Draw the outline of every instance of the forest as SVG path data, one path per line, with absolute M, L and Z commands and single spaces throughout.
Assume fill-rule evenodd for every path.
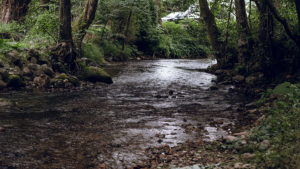
M 0 0 L 0 1 L 0 168 L 8 169 L 19 168 L 94 168 L 98 169 L 123 168 L 170 168 L 174 169 L 215 168 L 299 168 L 300 164 L 300 0 Z

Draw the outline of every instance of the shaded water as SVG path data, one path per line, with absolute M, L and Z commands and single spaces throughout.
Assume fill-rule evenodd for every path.
M 158 146 L 166 144 L 172 146 L 190 140 L 200 139 L 211 140 L 219 138 L 226 135 L 226 131 L 211 125 L 212 121 L 221 120 L 223 125 L 235 124 L 237 114 L 235 110 L 237 106 L 241 102 L 241 98 L 235 94 L 228 93 L 229 86 L 220 86 L 219 90 L 208 90 L 216 76 L 198 71 L 216 63 L 208 58 L 201 60 L 162 60 L 133 62 L 122 64 L 113 65 L 107 70 L 114 73 L 114 84 L 98 86 L 94 89 L 69 92 L 17 92 L 1 93 L 0 98 L 7 98 L 13 102 L 14 106 L 6 108 L 0 108 L 0 125 L 7 130 L 0 133 L 0 168 L 96 168 L 98 164 L 104 163 L 108 166 L 114 168 L 123 168 L 131 166 L 145 159 L 144 149 L 151 146 Z

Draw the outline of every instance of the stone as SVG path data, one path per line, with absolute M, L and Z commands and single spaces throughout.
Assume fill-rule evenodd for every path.
M 237 75 L 235 76 L 231 79 L 235 82 L 240 83 L 244 81 L 245 79 L 245 77 L 241 75 Z
M 233 142 L 238 140 L 238 138 L 234 136 L 228 135 L 229 136 L 225 136 L 224 140 L 225 138 L 226 141 Z
M 2 80 L 0 80 L 0 89 L 2 89 L 7 87 L 7 83 L 6 83 Z
M 8 87 L 18 88 L 20 87 L 24 87 L 25 85 L 24 81 L 23 80 L 19 75 L 10 75 L 8 78 Z
M 245 79 L 246 83 L 246 84 L 250 85 L 254 85 L 256 83 L 257 79 L 255 76 L 249 76 Z
M 259 145 L 259 149 L 261 150 L 265 150 L 269 148 L 270 144 L 270 141 L 268 140 L 263 140 Z
M 254 154 L 248 153 L 244 153 L 243 155 L 242 153 L 242 158 L 245 159 L 251 159 L 255 158 L 256 155 Z
M 50 66 L 49 68 L 47 64 L 43 64 L 41 67 L 42 71 L 47 75 L 51 77 L 53 77 L 55 73 L 54 72 L 52 68 Z
M 8 70 L 4 68 L 0 68 L 0 75 L 1 75 L 3 80 L 7 79 L 9 75 L 9 74 Z
M 31 76 L 32 74 L 31 70 L 27 67 L 24 67 L 22 73 L 23 71 L 23 75 L 26 76 Z
M 82 76 L 84 80 L 86 80 L 92 82 L 102 82 L 106 83 L 111 84 L 113 83 L 112 79 L 109 74 L 108 74 L 102 69 L 97 67 L 91 66 L 85 68 Z
M 243 163 L 237 162 L 239 163 L 235 163 L 234 166 L 234 168 L 237 169 L 243 168 Z
M 247 113 L 252 114 L 259 114 L 259 111 L 256 109 L 252 109 L 247 111 L 249 112 Z
M 246 131 L 241 132 L 232 134 L 235 136 L 244 136 L 242 135 L 247 136 L 248 134 L 248 132 Z
M 29 65 L 28 63 L 28 67 L 31 71 L 35 72 L 33 71 L 36 71 L 40 69 L 40 65 L 32 63 L 30 63 Z
M 44 74 L 38 77 L 35 77 L 33 81 L 35 85 L 42 88 L 47 87 L 49 86 L 50 80 L 50 78 L 46 75 Z

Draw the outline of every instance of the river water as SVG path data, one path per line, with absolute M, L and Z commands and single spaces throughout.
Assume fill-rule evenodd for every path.
M 164 145 L 174 146 L 189 140 L 200 139 L 210 141 L 220 138 L 228 133 L 222 126 L 233 125 L 237 122 L 236 108 L 242 101 L 241 97 L 227 90 L 233 86 L 219 86 L 217 90 L 209 90 L 217 76 L 200 71 L 217 62 L 209 59 L 200 60 L 162 60 L 144 61 L 114 64 L 106 70 L 112 73 L 114 84 L 110 85 L 100 85 L 92 89 L 87 89 L 68 92 L 59 91 L 51 92 L 34 92 L 22 91 L 1 93 L 0 98 L 5 98 L 13 102 L 13 106 L 0 108 L 0 126 L 4 127 L 5 131 L 0 133 L 0 168 L 20 168 L 24 169 L 43 168 L 94 168 L 103 163 L 112 168 L 123 168 L 132 166 L 146 159 L 144 154 L 145 148 Z M 213 122 L 220 121 L 218 128 Z

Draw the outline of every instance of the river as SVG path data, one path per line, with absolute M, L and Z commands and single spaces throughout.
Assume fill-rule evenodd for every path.
M 33 91 L 21 91 L 1 92 L 0 97 L 12 101 L 14 106 L 0 109 L 0 126 L 5 127 L 5 132 L 0 132 L 0 168 L 20 168 L 24 169 L 43 168 L 75 168 L 96 168 L 98 164 L 103 163 L 112 168 L 125 168 L 145 160 L 144 152 L 146 148 L 155 146 L 166 145 L 173 146 L 184 142 L 188 140 L 201 139 L 208 141 L 212 141 L 226 135 L 229 131 L 223 127 L 236 124 L 238 114 L 236 109 L 243 99 L 237 94 L 228 91 L 234 86 L 218 86 L 219 90 L 210 90 L 210 86 L 214 85 L 215 75 L 200 71 L 217 62 L 209 59 L 199 60 L 155 60 L 113 64 L 106 70 L 112 72 L 114 84 L 110 85 L 100 85 L 92 89 L 85 89 L 73 91 L 57 91 L 51 92 Z M 221 121 L 218 127 L 211 123 Z

